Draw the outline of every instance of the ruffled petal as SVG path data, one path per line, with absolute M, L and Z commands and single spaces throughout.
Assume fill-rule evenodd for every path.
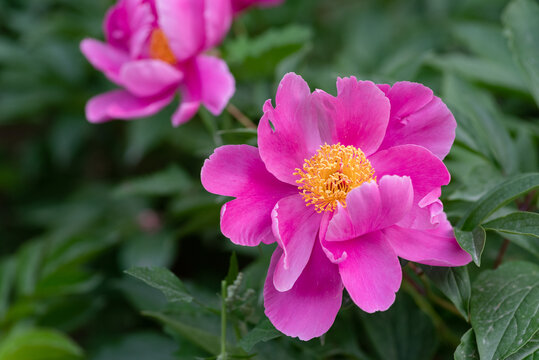
M 158 95 L 164 92 L 170 92 L 171 88 L 176 88 L 183 78 L 183 73 L 176 68 L 160 60 L 145 59 L 126 63 L 121 70 L 121 77 L 122 83 L 128 91 L 137 96 L 146 97 Z
M 269 99 L 264 106 L 264 115 L 260 121 L 258 128 L 258 144 L 261 156 L 269 171 L 282 181 L 292 184 L 296 184 L 297 177 L 293 175 L 296 168 L 301 168 L 305 160 L 311 157 L 321 145 L 321 139 L 318 127 L 318 120 L 310 103 L 310 91 L 306 82 L 299 76 L 293 73 L 288 73 L 283 77 L 277 91 L 275 109 Z
M 277 204 L 272 212 L 273 232 L 279 245 L 283 250 L 283 255 L 279 260 L 276 266 L 273 280 L 275 288 L 281 292 L 290 290 L 303 271 L 311 255 L 312 249 L 319 230 L 322 215 L 314 211 L 312 207 L 307 207 L 302 197 L 298 194 L 281 199 Z
M 280 292 L 275 289 L 273 277 L 278 260 L 282 257 L 282 251 L 279 247 L 274 252 L 264 287 L 264 299 L 265 313 L 272 323 L 278 330 L 291 337 L 298 337 L 302 340 L 308 340 L 322 335 L 327 332 L 333 323 L 341 305 L 342 299 L 342 283 L 340 279 L 337 266 L 328 261 L 320 247 L 319 242 L 316 242 L 309 261 L 301 275 L 290 291 Z
M 159 26 L 163 31 L 168 39 L 168 43 L 177 60 L 182 61 L 187 59 L 197 54 L 203 50 L 205 39 L 204 8 L 204 1 L 182 0 L 155 0 L 158 17 Z
M 397 226 L 393 226 L 383 230 L 386 237 L 398 256 L 407 260 L 434 266 L 462 266 L 467 264 L 472 260 L 470 255 L 462 249 L 456 240 L 450 223 L 444 218 L 436 228 L 426 230 L 408 229 Z
M 226 203 L 221 209 L 221 229 L 224 235 L 230 239 L 234 244 L 249 246 L 257 246 L 260 242 L 269 243 L 273 242 L 271 213 L 277 202 L 282 198 L 297 192 L 297 189 L 281 182 L 268 172 L 260 158 L 256 148 L 248 145 L 227 145 L 216 149 L 214 153 L 205 161 L 201 174 L 202 184 L 207 191 L 221 195 L 238 197 L 238 199 Z
M 335 258 L 342 259 L 338 264 L 340 274 L 344 285 L 354 302 L 363 310 L 370 313 L 387 310 L 394 302 L 396 293 L 400 286 L 402 278 L 402 272 L 398 258 L 393 249 L 380 231 L 373 232 L 352 240 L 337 242 L 323 242 L 324 247 Z
M 391 103 L 391 116 L 384 140 L 379 150 L 387 149 L 397 145 L 414 144 L 425 147 L 442 160 L 449 152 L 455 138 L 456 121 L 450 111 L 440 98 L 434 96 L 432 90 L 421 84 L 408 82 L 398 82 L 385 92 Z
M 318 112 L 329 114 L 331 121 L 332 142 L 344 145 L 351 145 L 362 150 L 367 156 L 375 152 L 382 142 L 389 121 L 390 109 L 389 101 L 382 91 L 373 83 L 369 81 L 359 81 L 354 77 L 348 78 L 338 78 L 337 83 L 337 98 L 318 90 L 314 95 L 314 104 L 321 110 Z
M 80 47 L 81 51 L 92 65 L 98 70 L 102 71 L 112 81 L 119 85 L 122 84 L 120 77 L 120 70 L 124 64 L 130 60 L 130 58 L 127 52 L 120 50 L 102 42 L 92 39 L 85 39 L 81 42 Z
M 346 209 L 339 204 L 338 210 L 329 223 L 325 239 L 329 241 L 341 241 L 353 239 L 370 232 L 385 228 L 399 222 L 407 213 L 411 208 L 414 195 L 413 190 L 412 183 L 409 177 L 389 176 L 383 176 L 378 183 L 374 182 L 365 183 L 351 191 L 348 195 L 346 201 Z
M 421 199 L 434 190 L 449 183 L 450 179 L 450 175 L 443 162 L 428 150 L 422 147 L 415 145 L 400 145 L 376 153 L 368 158 L 375 171 L 375 175 L 379 178 L 387 175 L 410 176 L 416 197 L 413 203 L 418 203 Z
M 232 7 L 230 1 L 214 0 L 205 0 L 205 13 L 204 11 L 206 33 L 205 48 L 208 49 L 219 44 L 227 33 L 231 25 L 232 19 Z
M 86 106 L 86 115 L 89 122 L 96 123 L 100 123 L 114 119 L 124 119 L 124 120 L 149 116 L 156 113 L 172 101 L 174 97 L 174 92 L 159 97 L 147 98 L 140 98 L 135 96 L 124 90 L 115 90 L 97 96 L 89 100 Z
M 201 173 L 201 178 L 202 184 L 206 190 L 212 193 L 227 196 L 240 197 L 260 196 L 265 195 L 271 197 L 283 197 L 297 193 L 297 188 L 281 182 L 276 179 L 272 174 L 268 172 L 264 164 L 261 159 L 257 148 L 249 145 L 227 145 L 216 148 L 214 152 L 204 163 Z

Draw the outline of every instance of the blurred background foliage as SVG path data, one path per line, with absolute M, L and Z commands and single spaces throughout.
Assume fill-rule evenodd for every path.
M 0 0 L 0 360 L 85 359 L 95 360 L 216 358 L 220 351 L 220 281 L 227 280 L 228 350 L 235 358 L 280 359 L 362 359 L 406 360 L 451 359 L 462 335 L 466 332 L 455 359 L 479 359 L 474 339 L 485 339 L 479 312 L 482 292 L 491 279 L 509 279 L 515 267 L 529 274 L 522 287 L 529 286 L 537 304 L 537 266 L 539 251 L 537 218 L 525 217 L 527 231 L 515 231 L 515 223 L 495 221 L 478 228 L 478 224 L 520 210 L 537 211 L 537 178 L 519 174 L 539 172 L 539 9 L 538 3 L 532 0 L 484 0 L 288 0 L 282 7 L 250 10 L 237 18 L 219 53 L 226 59 L 237 81 L 237 91 L 231 102 L 256 124 L 264 101 L 274 96 L 279 79 L 290 70 L 302 75 L 312 87 L 335 93 L 336 76 L 350 76 L 386 83 L 404 80 L 423 82 L 451 107 L 459 124 L 456 142 L 446 162 L 453 178 L 442 194 L 449 220 L 463 228 L 458 240 L 473 247 L 480 264 L 449 272 L 405 265 L 406 278 L 395 305 L 387 312 L 369 315 L 362 312 L 347 298 L 334 326 L 324 337 L 307 343 L 281 336 L 264 317 L 261 291 L 272 247 L 246 248 L 233 246 L 219 232 L 219 208 L 226 199 L 205 193 L 199 182 L 200 165 L 216 146 L 233 143 L 256 143 L 256 132 L 236 122 L 234 109 L 215 118 L 203 109 L 193 121 L 173 129 L 169 120 L 175 105 L 148 119 L 92 125 L 84 119 L 84 103 L 91 97 L 113 86 L 82 57 L 77 45 L 83 37 L 103 38 L 101 21 L 112 0 Z M 526 333 L 496 345 L 491 358 L 538 359 L 537 314 L 517 309 L 522 319 L 533 318 Z M 488 194 L 506 196 L 473 224 L 473 210 Z M 506 181 L 513 179 L 523 186 L 520 192 L 504 195 Z M 487 272 L 501 260 L 500 249 L 506 251 L 501 269 Z M 470 318 L 475 333 L 468 331 Z M 487 242 L 481 241 L 487 228 Z

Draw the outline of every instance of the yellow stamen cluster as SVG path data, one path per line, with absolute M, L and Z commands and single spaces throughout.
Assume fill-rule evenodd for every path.
M 302 177 L 295 182 L 299 185 L 299 190 L 306 202 L 307 206 L 314 205 L 317 212 L 334 211 L 339 203 L 346 208 L 346 197 L 349 192 L 363 183 L 376 179 L 374 175 L 374 170 L 363 152 L 359 149 L 352 146 L 346 146 L 338 144 L 330 145 L 324 144 L 311 159 L 306 159 L 302 169 L 296 168 L 293 174 Z
M 168 40 L 165 34 L 161 29 L 157 28 L 158 29 L 153 30 L 150 41 L 149 49 L 149 53 L 151 58 L 161 60 L 174 66 L 177 62 L 177 59 L 172 51 L 169 46 Z

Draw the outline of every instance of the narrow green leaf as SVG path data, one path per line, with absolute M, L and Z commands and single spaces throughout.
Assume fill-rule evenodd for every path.
M 480 360 L 473 329 L 469 329 L 461 338 L 461 342 L 458 346 L 454 354 L 454 360 Z
M 227 275 L 225 280 L 226 280 L 227 285 L 231 285 L 236 279 L 237 278 L 239 273 L 239 269 L 237 257 L 235 252 L 233 252 L 230 258 L 230 263 Z
M 190 302 L 194 299 L 189 293 L 181 281 L 171 272 L 167 268 L 153 267 L 139 267 L 124 271 L 128 274 L 141 280 L 152 287 L 161 291 L 165 296 L 169 302 Z
M 0 319 L 3 318 L 9 306 L 9 300 L 15 280 L 16 272 L 16 258 L 8 258 L 0 263 Z
M 24 331 L 12 333 L 0 343 L 0 360 L 71 360 L 82 359 L 83 355 L 82 349 L 70 339 L 62 333 L 53 330 L 45 329 L 33 329 Z
M 486 237 L 485 230 L 481 226 L 477 226 L 473 231 L 464 231 L 457 228 L 454 228 L 455 237 L 462 248 L 471 255 L 474 262 L 479 267 L 481 263 L 481 257 L 485 244 Z
M 239 345 L 245 350 L 249 352 L 257 343 L 269 341 L 282 335 L 271 323 L 267 318 L 265 318 L 240 340 Z
M 423 266 L 424 271 L 431 280 L 452 302 L 463 316 L 466 320 L 468 318 L 469 302 L 471 294 L 471 285 L 467 267 L 437 267 Z
M 526 212 L 522 211 L 509 214 L 503 217 L 495 219 L 483 224 L 483 227 L 488 230 L 492 230 L 514 234 L 519 234 L 533 236 L 539 238 L 539 213 Z
M 526 73 L 531 92 L 539 106 L 539 4 L 533 0 L 513 0 L 506 9 L 503 14 L 502 18 L 506 31 L 510 46 L 519 62 Z
M 506 181 L 491 189 L 475 203 L 469 209 L 465 215 L 460 220 L 457 226 L 463 230 L 470 231 L 479 225 L 487 217 L 496 210 L 513 200 L 532 190 L 539 188 L 539 173 L 529 173 L 514 176 Z
M 476 335 L 477 344 L 481 360 L 504 359 L 528 343 L 539 329 L 539 318 L 537 314 L 539 307 L 539 265 L 525 262 L 510 262 L 502 265 L 498 270 L 482 272 L 473 285 L 470 310 L 472 326 Z

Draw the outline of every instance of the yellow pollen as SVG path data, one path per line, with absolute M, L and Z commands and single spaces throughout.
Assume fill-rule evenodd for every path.
M 168 40 L 164 32 L 160 29 L 156 28 L 152 33 L 150 41 L 149 52 L 151 58 L 161 60 L 172 65 L 174 65 L 178 62 L 169 46 Z
M 362 184 L 376 179 L 374 175 L 374 170 L 363 152 L 359 149 L 352 146 L 346 146 L 338 144 L 332 145 L 325 144 L 318 149 L 316 154 L 310 159 L 306 159 L 302 169 L 296 168 L 294 174 L 301 177 L 296 182 L 307 206 L 314 205 L 317 212 L 334 211 L 339 203 L 346 208 L 346 197 L 349 192 Z

